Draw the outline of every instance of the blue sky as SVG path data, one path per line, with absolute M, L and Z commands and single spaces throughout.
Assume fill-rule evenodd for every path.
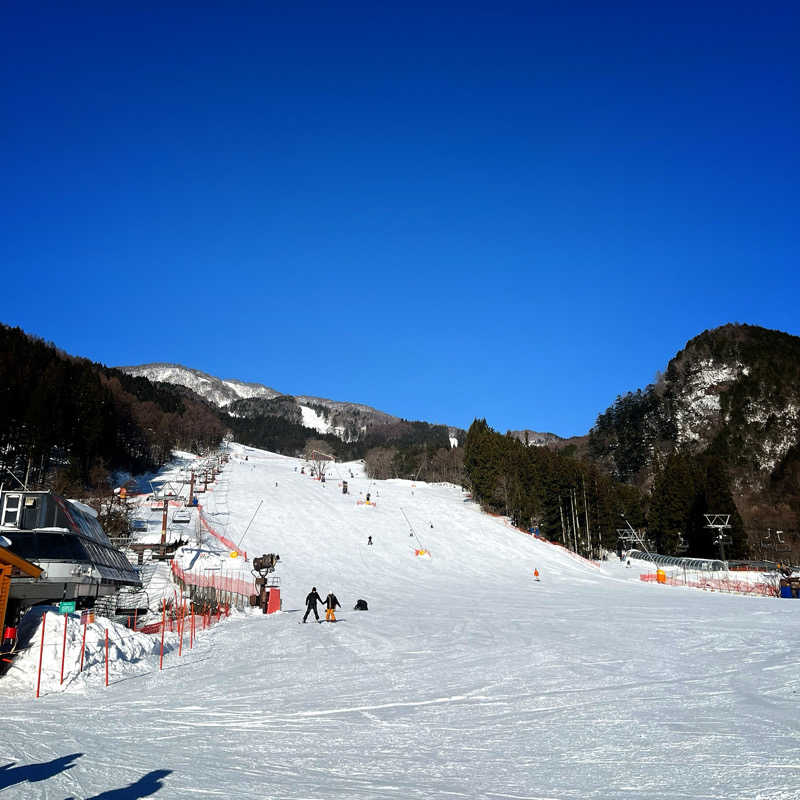
M 690 337 L 734 320 L 800 334 L 798 251 L 800 24 L 795 4 L 490 3 L 424 4 L 237 3 L 189 5 L 80 3 L 57 6 L 5 3 L 0 40 L 0 173 L 0 262 L 5 277 L 0 320 L 52 341 L 69 352 L 113 365 L 170 360 L 224 377 L 263 382 L 284 392 L 363 402 L 406 418 L 468 426 L 476 415 L 500 431 L 525 428 L 582 435 L 618 394 L 647 385 Z

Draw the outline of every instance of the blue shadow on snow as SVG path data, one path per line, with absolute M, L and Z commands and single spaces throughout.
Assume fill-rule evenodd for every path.
M 144 775 L 134 783 L 124 787 L 103 792 L 85 800 L 134 800 L 152 795 L 159 791 L 163 785 L 162 780 L 170 774 L 173 770 L 156 770 Z
M 75 766 L 74 762 L 84 754 L 75 753 L 54 759 L 50 761 L 20 766 L 14 766 L 14 762 L 0 766 L 0 791 L 10 786 L 27 781 L 32 783 L 46 780 Z

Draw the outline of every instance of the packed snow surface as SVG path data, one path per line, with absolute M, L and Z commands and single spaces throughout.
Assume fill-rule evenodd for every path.
M 646 584 L 617 561 L 593 565 L 481 513 L 458 487 L 400 481 L 369 482 L 360 464 L 331 466 L 325 484 L 300 473 L 300 461 L 234 445 L 231 463 L 202 499 L 205 514 L 237 542 L 260 502 L 264 501 L 242 545 L 249 553 L 278 552 L 283 594 L 282 614 L 237 614 L 201 634 L 192 652 L 177 656 L 175 634 L 168 634 L 164 671 L 158 672 L 158 650 L 114 628 L 121 647 L 106 689 L 96 659 L 82 676 L 70 666 L 63 690 L 51 658 L 38 701 L 28 653 L 0 684 L 3 709 L 0 767 L 2 797 L 101 798 L 491 798 L 574 800 L 621 798 L 797 799 L 800 795 L 800 726 L 798 719 L 800 603 Z M 299 624 L 312 585 L 324 596 L 333 590 L 343 605 L 336 624 Z M 243 564 L 208 541 L 208 553 Z M 359 597 L 370 604 L 367 613 L 351 610 Z M 50 641 L 63 629 L 56 618 Z M 368 493 L 375 505 L 356 504 Z
M 302 415 L 302 425 L 308 428 L 314 429 L 321 433 L 327 433 L 331 432 L 332 427 L 325 419 L 325 418 L 312 408 L 305 406 L 299 405 Z

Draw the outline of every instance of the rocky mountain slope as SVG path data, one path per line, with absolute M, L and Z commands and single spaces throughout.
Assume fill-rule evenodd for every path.
M 522 430 L 513 430 L 508 432 L 512 437 L 531 446 L 546 446 L 558 448 L 564 445 L 568 440 L 555 434 L 547 432 L 539 432 L 528 429 Z
M 794 462 L 798 459 L 800 436 L 800 338 L 781 332 L 748 325 L 731 324 L 703 333 L 689 341 L 671 361 L 656 383 L 642 390 L 617 398 L 616 403 L 599 417 L 589 436 L 589 453 L 617 477 L 647 487 L 672 453 L 719 456 L 729 468 L 734 494 L 744 517 L 763 519 L 754 509 L 784 503 L 787 513 L 779 516 L 778 523 L 797 522 L 796 499 L 800 494 Z
M 240 399 L 259 398 L 272 399 L 281 395 L 278 391 L 258 383 L 249 383 L 233 379 L 221 379 L 198 370 L 175 364 L 159 362 L 134 366 L 118 367 L 122 371 L 135 377 L 144 377 L 153 382 L 163 382 L 186 387 L 218 407 L 225 407 Z
M 362 437 L 371 429 L 400 421 L 399 418 L 365 405 L 311 396 L 290 396 L 259 383 L 249 383 L 234 379 L 221 379 L 198 370 L 175 364 L 153 363 L 118 368 L 129 375 L 145 377 L 154 382 L 164 382 L 186 387 L 215 405 L 238 417 L 279 416 L 323 433 L 331 433 L 346 441 L 354 441 Z

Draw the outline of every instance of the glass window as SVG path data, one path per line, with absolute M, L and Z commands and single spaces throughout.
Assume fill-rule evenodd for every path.
M 4 526 L 17 527 L 19 514 L 21 497 L 20 495 L 6 494 L 4 504 L 2 524 Z
M 40 558 L 44 559 L 63 560 L 83 562 L 89 560 L 78 538 L 72 535 L 53 532 L 38 532 Z
M 37 533 L 33 531 L 7 531 L 2 534 L 12 541 L 10 550 L 16 555 L 27 560 L 36 562 L 39 558 Z

